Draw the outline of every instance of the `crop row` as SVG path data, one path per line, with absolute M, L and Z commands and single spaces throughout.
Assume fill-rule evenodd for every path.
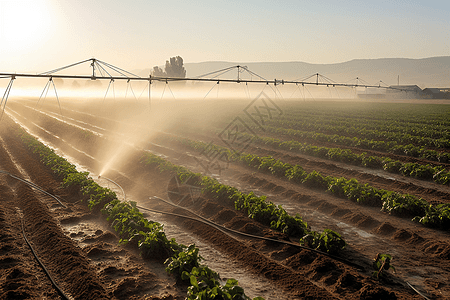
M 350 147 L 357 147 L 362 149 L 373 150 L 391 153 L 399 155 L 404 155 L 447 163 L 450 163 L 450 153 L 426 149 L 423 147 L 415 146 L 412 144 L 402 145 L 394 141 L 379 141 L 367 139 L 360 139 L 356 137 L 350 138 L 352 137 L 341 136 L 337 134 L 332 135 L 328 134 L 304 131 L 266 126 L 265 130 L 270 133 L 292 137 L 300 139 L 306 139 L 319 142 L 325 142 Z
M 76 167 L 63 158 L 55 154 L 53 150 L 44 145 L 22 130 L 19 136 L 32 152 L 37 154 L 42 162 L 53 170 L 57 176 L 63 179 L 63 186 L 72 189 L 80 190 L 84 196 L 88 198 L 89 209 L 100 210 L 107 215 L 107 219 L 119 234 L 121 238 L 120 243 L 125 244 L 129 243 L 141 250 L 142 258 L 163 258 L 168 265 L 166 271 L 177 276 L 189 284 L 187 299 L 249 299 L 235 279 L 229 278 L 225 285 L 220 284 L 220 275 L 205 265 L 200 264 L 202 258 L 198 253 L 198 249 L 193 244 L 187 247 L 178 243 L 173 239 L 168 239 L 164 232 L 162 224 L 147 220 L 138 209 L 135 202 L 122 202 L 118 200 L 115 193 L 109 189 L 101 187 L 90 178 L 88 172 L 77 172 Z M 260 296 L 252 300 L 264 300 Z
M 331 160 L 375 169 L 382 169 L 388 172 L 398 174 L 423 180 L 432 180 L 439 184 L 446 185 L 450 184 L 450 172 L 441 166 L 433 166 L 429 164 L 425 165 L 418 163 L 406 163 L 386 157 L 370 156 L 366 153 L 356 154 L 349 149 L 333 148 L 315 146 L 305 143 L 301 143 L 297 141 L 284 141 L 269 137 L 263 137 L 250 135 L 245 133 L 241 133 L 243 139 L 251 138 L 251 143 L 268 146 L 277 149 L 281 149 Z
M 309 114 L 293 115 L 285 114 L 277 117 L 277 121 L 289 123 L 294 122 L 302 126 L 312 124 L 317 125 L 348 126 L 348 127 L 361 128 L 383 131 L 393 131 L 415 135 L 424 135 L 431 137 L 438 138 L 447 136 L 449 138 L 449 134 L 450 126 L 426 124 L 411 122 L 402 122 L 397 120 L 373 119 L 359 116 L 350 118 L 339 115 L 318 117 L 314 115 Z
M 299 165 L 292 165 L 276 159 L 270 156 L 262 157 L 253 154 L 239 153 L 235 153 L 224 147 L 192 140 L 179 138 L 180 141 L 186 145 L 200 151 L 214 152 L 225 161 L 234 161 L 251 168 L 259 170 L 288 180 L 294 183 L 303 185 L 308 187 L 327 191 L 336 195 L 364 205 L 379 207 L 384 211 L 393 214 L 413 217 L 413 220 L 428 226 L 441 228 L 445 229 L 450 228 L 450 205 L 446 204 L 432 205 L 423 199 L 409 194 L 403 194 L 396 192 L 375 188 L 367 184 L 361 184 L 355 179 L 346 179 L 342 177 L 338 178 L 330 176 L 324 176 L 315 171 L 308 173 Z
M 219 183 L 216 179 L 206 176 L 202 176 L 198 173 L 194 173 L 183 167 L 175 165 L 164 159 L 151 153 L 146 153 L 142 159 L 142 163 L 158 168 L 162 172 L 167 170 L 175 172 L 181 182 L 188 183 L 192 185 L 196 185 L 202 188 L 202 192 L 221 201 L 226 201 L 234 206 L 236 210 L 241 210 L 247 213 L 249 217 L 273 229 L 294 237 L 300 237 L 300 243 L 305 244 L 304 238 L 308 236 L 312 236 L 313 240 L 309 245 L 319 250 L 334 254 L 345 248 L 346 243 L 338 233 L 328 229 L 321 233 L 310 230 L 306 222 L 302 219 L 300 215 L 291 216 L 283 209 L 281 205 L 276 205 L 272 202 L 266 200 L 266 196 L 257 196 L 252 192 L 246 194 L 233 187 Z
M 330 134 L 334 134 L 338 133 L 345 136 L 355 136 L 361 138 L 375 139 L 387 141 L 397 141 L 401 143 L 411 143 L 431 147 L 441 147 L 450 148 L 450 135 L 447 131 L 439 130 L 434 130 L 428 129 L 423 126 L 419 128 L 408 128 L 407 125 L 396 126 L 386 125 L 380 126 L 380 125 L 361 123 L 355 125 L 347 121 L 331 124 L 317 123 L 319 122 L 306 119 L 286 120 L 286 118 L 281 117 L 274 120 L 267 120 L 266 122 L 269 126 L 308 131 L 321 132 Z
M 361 115 L 359 111 L 357 114 L 343 114 L 334 110 L 333 109 L 332 114 L 317 114 L 318 111 L 323 111 L 323 107 L 314 113 L 310 111 L 303 111 L 301 107 L 297 107 L 295 112 L 288 111 L 275 119 L 279 122 L 296 126 L 317 126 L 324 125 L 328 126 L 351 127 L 354 129 L 359 129 L 361 128 L 373 130 L 404 133 L 419 136 L 424 136 L 436 138 L 450 138 L 450 125 L 417 123 L 414 119 L 410 120 L 399 120 L 399 113 L 396 113 L 397 118 L 389 119 L 384 111 L 377 116 L 377 112 L 372 111 L 370 114 L 365 114 Z M 441 109 L 441 115 L 445 118 L 448 124 L 448 115 Z M 426 117 L 435 123 L 435 115 Z M 421 111 L 417 111 L 416 117 L 425 114 Z
M 399 104 L 390 103 L 386 104 L 379 103 L 375 105 L 366 103 L 342 102 L 311 102 L 292 105 L 287 103 L 282 108 L 286 115 L 298 119 L 308 116 L 312 116 L 316 119 L 333 119 L 338 118 L 351 119 L 360 119 L 372 121 L 376 121 L 380 120 L 386 122 L 409 123 L 449 127 L 450 123 L 448 115 L 448 109 L 442 105 L 421 105 Z
M 315 146 L 307 143 L 303 143 L 293 140 L 284 141 L 279 139 L 266 136 L 259 136 L 241 132 L 239 135 L 239 139 L 248 141 L 249 144 L 268 146 L 274 149 L 280 149 L 321 158 L 374 169 L 382 169 L 390 173 L 397 174 L 422 180 L 432 180 L 439 184 L 446 185 L 450 185 L 450 173 L 444 166 L 435 166 L 430 164 L 410 163 L 404 163 L 398 160 L 394 160 L 388 157 L 372 156 L 364 152 L 360 154 L 355 153 L 349 149 L 334 148 Z M 445 161 L 447 156 L 450 161 L 450 153 L 442 153 L 432 150 L 423 150 L 424 155 L 428 155 L 427 159 L 439 158 L 441 161 Z M 162 134 L 157 137 L 162 139 L 169 138 L 170 140 L 170 135 L 166 137 Z

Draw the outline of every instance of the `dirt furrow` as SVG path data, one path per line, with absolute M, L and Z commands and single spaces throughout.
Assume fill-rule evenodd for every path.
M 305 253 L 301 254 L 290 253 L 288 249 L 283 250 L 275 247 L 270 250 L 264 251 L 271 245 L 261 245 L 253 244 L 252 248 L 256 248 L 258 253 L 265 253 L 270 257 L 268 268 L 257 264 L 251 267 L 257 272 L 265 274 L 275 283 L 285 287 L 293 293 L 297 293 L 298 283 L 293 282 L 292 285 L 283 281 L 283 275 L 273 275 L 281 273 L 275 271 L 278 267 L 272 267 L 273 260 L 277 260 L 299 275 L 294 276 L 303 276 L 307 275 L 308 279 L 315 283 L 312 287 L 322 286 L 327 292 L 336 297 L 353 298 L 367 297 L 376 295 L 383 298 L 394 297 L 389 290 L 379 286 L 378 283 L 367 279 L 366 275 L 363 276 L 354 270 L 346 268 L 341 268 L 334 263 L 322 258 L 312 257 Z M 289 198 L 293 200 L 298 200 L 314 207 L 318 207 L 324 211 L 328 210 L 340 212 L 340 217 L 352 219 L 357 223 L 356 219 L 359 211 L 345 203 L 337 204 L 339 201 L 328 195 L 302 189 L 285 183 L 281 180 L 262 174 L 252 175 L 254 172 L 238 167 L 232 167 L 229 172 L 235 172 L 228 178 L 241 182 L 243 186 L 249 187 L 254 186 L 264 191 L 272 191 L 271 199 L 282 198 Z M 227 249 L 226 239 L 206 228 L 197 225 L 193 226 L 186 223 L 186 228 L 202 236 L 223 249 Z M 147 173 L 134 166 L 138 159 L 131 156 L 125 164 L 128 170 L 128 174 L 134 174 L 144 182 L 155 181 L 154 186 L 159 185 L 157 189 L 162 190 L 161 183 L 153 179 L 158 174 L 154 172 Z M 440 290 L 447 291 L 449 287 L 443 282 L 433 279 L 424 286 L 428 287 L 435 286 L 432 294 L 438 296 Z M 182 162 L 187 159 L 181 147 L 180 150 L 172 149 L 166 154 L 177 161 Z M 403 287 L 393 285 L 396 295 L 400 298 L 410 299 L 415 296 Z M 381 232 L 383 227 L 387 228 L 389 222 L 379 219 L 380 225 L 370 228 L 373 230 L 379 228 Z M 368 249 L 351 245 L 354 250 L 346 253 L 349 255 Z M 76 144 L 83 149 L 89 149 L 89 145 L 80 140 Z M 432 258 L 431 265 L 439 264 L 441 257 Z M 419 253 L 420 260 L 426 264 L 426 260 L 431 259 Z M 399 232 L 398 239 L 408 240 L 408 232 L 402 236 Z M 49 122 L 46 129 L 52 131 L 57 127 Z M 354 214 L 353 218 L 345 215 L 343 207 L 347 209 L 349 214 Z M 394 240 L 397 231 L 403 227 L 394 227 Z M 408 264 L 409 255 L 400 262 Z M 298 297 L 305 295 L 305 291 L 298 291 Z M 320 288 L 309 295 L 318 295 Z M 232 250 L 237 258 L 240 253 L 236 250 Z M 205 204 L 212 203 L 210 199 L 205 199 Z M 361 259 L 364 264 L 369 264 L 367 260 Z M 371 215 L 368 211 L 363 218 Z M 244 257 L 243 262 L 251 261 Z M 218 215 L 211 215 L 212 220 Z M 239 243 L 232 247 L 239 248 Z M 441 246 L 434 247 L 436 251 Z M 240 245 L 241 252 L 244 248 Z M 410 237 L 414 237 L 414 231 Z M 265 255 L 261 259 L 267 259 Z M 222 246 L 221 240 L 225 242 Z M 402 223 L 401 219 L 398 224 Z

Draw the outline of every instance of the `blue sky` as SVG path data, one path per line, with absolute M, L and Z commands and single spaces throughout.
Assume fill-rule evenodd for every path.
M 147 68 L 163 64 L 169 57 L 179 55 L 187 62 L 216 61 L 251 62 L 300 61 L 311 63 L 335 63 L 364 58 L 372 59 L 394 57 L 419 58 L 450 55 L 450 1 L 224 1 L 159 1 L 145 0 L 139 1 L 93 0 L 0 0 L 0 72 L 9 71 L 21 72 L 25 71 L 40 72 L 52 69 L 78 61 L 94 57 L 129 70 Z

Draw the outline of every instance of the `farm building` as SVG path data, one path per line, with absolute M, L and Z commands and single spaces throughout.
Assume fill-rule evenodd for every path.
M 386 98 L 389 99 L 415 99 L 422 98 L 424 94 L 422 89 L 416 85 L 397 85 L 393 86 L 390 86 L 386 91 Z
M 425 88 L 423 91 L 424 95 L 423 97 L 425 98 L 436 99 L 450 99 L 450 88 Z
M 362 99 L 385 99 L 386 97 L 386 90 L 383 88 L 365 88 L 365 89 L 357 91 L 357 98 Z

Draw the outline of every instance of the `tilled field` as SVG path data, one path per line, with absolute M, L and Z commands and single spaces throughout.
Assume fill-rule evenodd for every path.
M 446 280 L 450 274 L 448 263 L 450 252 L 448 233 L 417 225 L 406 219 L 390 216 L 374 208 L 358 206 L 349 207 L 348 202 L 318 191 L 305 189 L 286 181 L 232 164 L 219 178 L 246 191 L 254 191 L 268 195 L 268 199 L 304 216 L 312 227 L 333 229 L 342 233 L 349 246 L 340 256 L 353 262 L 353 266 L 304 249 L 280 243 L 231 236 L 197 221 L 180 218 L 166 219 L 225 254 L 249 273 L 263 275 L 268 283 L 283 291 L 284 299 L 396 299 L 419 299 L 424 298 L 407 286 L 405 279 L 413 283 L 414 276 L 427 279 L 418 282 L 420 290 L 433 298 L 447 298 L 450 290 Z M 0 296 L 8 299 L 59 298 L 57 292 L 39 268 L 23 239 L 21 222 L 30 241 L 63 291 L 77 299 L 116 298 L 120 299 L 141 298 L 167 299 L 184 297 L 186 286 L 164 273 L 164 265 L 157 261 L 142 260 L 134 249 L 118 246 L 118 239 L 100 214 L 88 211 L 78 191 L 62 189 L 59 180 L 26 149 L 15 134 L 17 125 L 6 117 L 2 120 L 0 169 L 29 180 L 63 199 L 66 209 L 53 199 L 4 174 L 0 175 L 2 194 L 2 233 L 0 258 L 2 270 Z M 111 119 L 104 119 L 80 112 L 64 111 L 66 123 L 14 102 L 9 113 L 31 132 L 75 162 L 99 173 L 107 161 L 104 149 L 119 147 L 121 137 L 111 134 L 118 124 Z M 102 175 L 112 179 L 143 206 L 181 213 L 182 211 L 147 199 L 151 195 L 167 198 L 167 187 L 173 174 L 146 169 L 139 162 L 141 152 L 129 144 L 125 152 L 127 159 Z M 437 188 L 427 190 L 419 184 L 402 184 L 395 181 L 346 169 L 336 164 L 259 147 L 251 152 L 304 163 L 305 167 L 339 176 L 349 176 L 388 188 L 409 192 L 416 190 L 423 195 L 432 195 L 432 201 L 448 202 L 448 193 Z M 280 240 L 289 240 L 286 236 L 261 225 L 222 201 L 201 197 L 189 208 L 217 223 L 236 230 Z M 371 260 L 377 252 L 393 253 L 398 276 L 393 273 L 385 283 L 371 279 Z M 151 150 L 162 154 L 175 163 L 195 167 L 195 159 L 185 153 L 190 150 L 173 141 L 147 147 Z M 80 132 L 80 128 L 102 134 L 85 136 Z M 191 138 L 211 140 L 215 137 L 192 134 Z M 266 297 L 263 288 L 256 296 Z M 144 139 L 134 145 L 148 145 Z

